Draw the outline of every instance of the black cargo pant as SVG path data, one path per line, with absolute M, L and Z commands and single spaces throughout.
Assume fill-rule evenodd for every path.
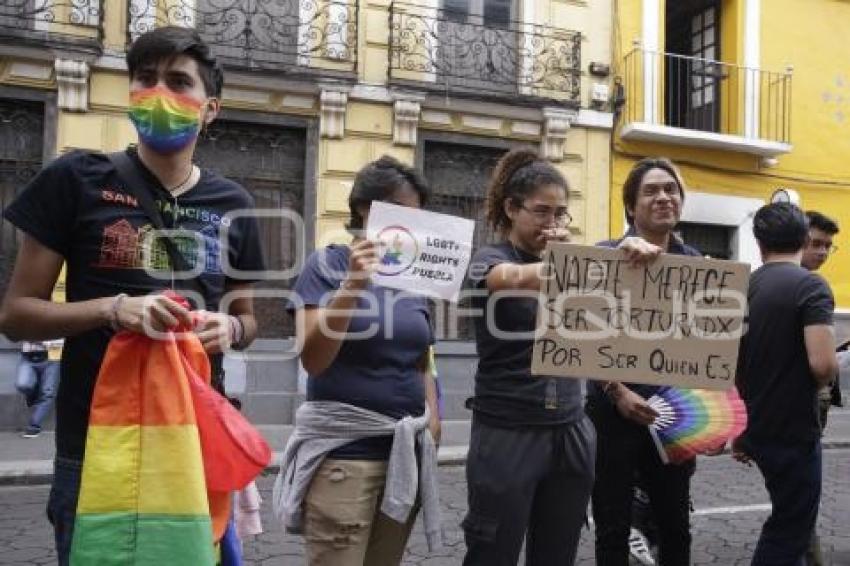
M 467 463 L 467 475 L 469 512 L 462 524 L 467 547 L 464 566 L 516 566 L 523 542 L 526 541 L 526 564 L 530 566 L 571 566 L 574 562 L 593 482 L 595 450 L 595 434 L 591 422 L 586 417 L 575 423 L 550 427 L 503 428 L 486 425 L 474 417 Z
M 661 566 L 689 566 L 691 538 L 690 529 L 690 479 L 695 469 L 695 459 L 680 465 L 671 464 L 663 465 L 646 427 L 637 425 L 623 418 L 607 403 L 589 402 L 587 411 L 597 430 L 596 482 L 593 491 L 592 508 L 596 531 L 596 562 L 598 566 L 629 566 L 628 539 L 631 525 L 634 490 L 637 475 L 641 478 L 641 487 L 649 495 L 651 514 L 656 523 Z

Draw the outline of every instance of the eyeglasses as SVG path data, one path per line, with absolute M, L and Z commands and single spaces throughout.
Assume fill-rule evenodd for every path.
M 832 244 L 828 242 L 816 239 L 812 239 L 809 244 L 813 249 L 821 249 L 826 250 L 827 254 L 831 255 L 838 251 L 838 246 Z
M 556 224 L 566 226 L 570 224 L 573 220 L 566 207 L 559 207 L 537 206 L 530 208 L 521 203 L 517 205 L 522 209 L 528 212 L 540 223 L 544 223 L 550 219 L 554 219 Z

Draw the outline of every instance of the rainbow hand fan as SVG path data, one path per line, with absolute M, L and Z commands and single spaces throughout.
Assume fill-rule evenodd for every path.
M 719 391 L 696 389 L 679 389 L 665 386 L 648 400 L 648 404 L 659 413 L 654 423 L 648 427 L 663 463 L 680 463 L 738 436 L 745 430 L 747 423 L 746 407 L 734 387 L 726 391 Z

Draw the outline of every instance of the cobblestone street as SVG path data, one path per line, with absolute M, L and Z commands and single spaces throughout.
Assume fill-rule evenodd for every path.
M 728 456 L 701 459 L 693 484 L 695 512 L 693 518 L 693 564 L 733 566 L 748 564 L 761 525 L 768 513 L 767 498 L 758 471 L 733 462 Z M 52 548 L 52 534 L 44 515 L 48 486 L 0 487 L 0 564 L 21 566 L 56 563 Z M 822 543 L 832 566 L 850 566 L 850 449 L 825 450 L 824 491 L 819 526 Z M 429 557 L 422 535 L 414 532 L 404 564 L 427 566 L 452 566 L 461 564 L 464 546 L 459 525 L 467 508 L 463 466 L 440 468 L 443 521 L 448 540 L 444 548 Z M 304 563 L 300 538 L 282 535 L 267 506 L 264 521 L 268 532 L 246 545 L 247 563 L 256 566 L 286 565 L 298 566 Z M 593 564 L 592 530 L 584 533 L 578 564 L 588 566 Z M 268 503 L 273 477 L 266 477 L 261 480 L 261 487 Z

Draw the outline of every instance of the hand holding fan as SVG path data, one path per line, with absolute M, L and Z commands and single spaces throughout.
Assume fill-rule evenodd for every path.
M 719 391 L 696 389 L 679 389 L 665 386 L 649 399 L 648 403 L 659 415 L 649 429 L 663 463 L 679 463 L 712 449 L 732 438 L 738 437 L 746 428 L 747 420 L 746 407 L 734 387 L 726 391 Z

